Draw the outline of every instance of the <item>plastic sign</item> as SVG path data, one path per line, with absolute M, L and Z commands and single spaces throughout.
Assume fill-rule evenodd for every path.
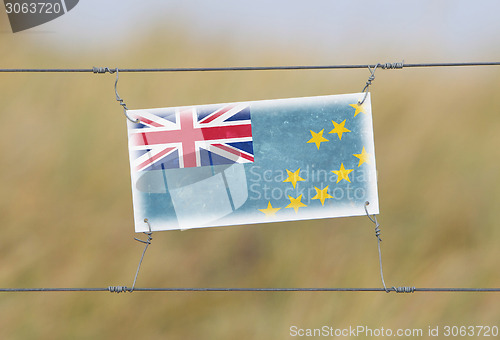
M 375 157 L 370 96 L 360 105 L 365 93 L 354 94 L 182 107 L 136 110 L 129 110 L 127 114 L 139 123 L 128 122 L 129 151 L 136 232 L 148 231 L 147 219 L 154 231 L 286 221 L 364 215 L 364 203 L 369 200 L 371 213 L 378 213 L 378 201 Z

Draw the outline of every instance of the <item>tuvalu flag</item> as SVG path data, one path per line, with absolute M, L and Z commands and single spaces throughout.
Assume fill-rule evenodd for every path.
M 139 123 L 128 122 L 128 131 L 135 227 L 136 232 L 148 231 L 147 219 L 153 231 L 182 229 L 364 215 L 364 202 L 370 202 L 370 213 L 379 213 L 370 94 L 361 105 L 365 93 L 258 101 L 224 104 L 139 110 L 128 110 L 128 115 Z

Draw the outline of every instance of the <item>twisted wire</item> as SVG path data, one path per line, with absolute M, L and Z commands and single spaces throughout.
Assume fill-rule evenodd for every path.
M 401 69 L 405 66 L 404 61 L 404 60 L 401 62 L 389 63 L 379 64 L 379 68 L 380 67 L 383 69 Z
M 396 292 L 397 293 L 414 293 L 416 289 L 415 287 L 392 287 L 392 290 Z
M 108 73 L 112 74 L 116 72 L 117 72 L 118 69 L 117 68 L 111 69 L 113 68 L 103 67 L 93 67 L 92 70 L 92 72 L 96 74 L 96 73 L 101 74 Z
M 375 235 L 377 238 L 378 251 L 379 259 L 379 264 L 381 280 L 385 291 L 389 294 L 390 291 L 386 286 L 383 273 L 382 258 L 381 251 L 381 247 L 380 243 L 382 242 L 380 235 L 381 234 L 380 225 L 377 220 L 375 215 L 373 215 L 373 219 L 370 215 L 367 208 L 370 203 L 367 200 L 364 205 L 364 207 L 366 214 L 370 220 L 371 222 L 375 224 Z
M 144 249 L 139 263 L 137 268 L 132 287 L 129 291 L 132 292 L 134 291 L 137 279 L 144 257 L 149 245 L 151 244 L 152 238 L 152 231 L 151 226 L 148 220 L 149 219 L 144 219 L 144 221 L 148 226 L 149 231 L 143 233 L 148 237 L 146 241 L 136 238 L 134 238 L 135 240 L 145 244 L 145 248 Z
M 135 123 L 140 123 L 139 119 L 135 119 L 135 120 L 130 117 L 127 112 L 128 109 L 124 101 L 119 95 L 117 90 L 117 86 L 119 78 L 119 70 L 117 67 L 115 70 L 111 70 L 108 68 L 98 68 L 94 67 L 94 69 L 98 69 L 99 73 L 103 73 L 108 72 L 112 74 L 112 73 L 116 72 L 116 78 L 114 86 L 115 91 L 116 99 L 123 108 L 123 111 L 125 116 L 130 122 Z M 99 72 L 102 71 L 104 72 Z
M 371 222 L 375 224 L 375 235 L 377 239 L 379 262 L 380 273 L 381 279 L 385 292 L 389 293 L 393 291 L 397 293 L 411 293 L 415 292 L 416 288 L 414 287 L 396 287 L 392 286 L 391 288 L 387 288 L 385 282 L 383 272 L 382 260 L 381 249 L 381 245 L 382 240 L 380 236 L 381 232 L 380 225 L 377 220 L 376 215 L 370 216 L 367 208 L 370 203 L 366 200 L 364 207 L 366 214 Z
M 128 292 L 130 290 L 125 286 L 109 286 L 108 289 L 109 292 L 116 293 Z
M 375 78 L 375 72 L 378 66 L 382 64 L 376 64 L 372 69 L 369 65 L 368 68 L 371 74 L 370 75 L 362 91 L 363 94 L 364 92 L 364 96 L 362 100 L 358 102 L 358 105 L 362 105 L 365 101 L 367 97 L 368 93 L 368 89 L 372 82 Z M 384 65 L 388 65 L 390 63 L 388 63 Z

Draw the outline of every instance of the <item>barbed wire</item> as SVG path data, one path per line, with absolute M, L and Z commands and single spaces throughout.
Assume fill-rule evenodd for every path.
M 362 69 L 378 67 L 384 69 L 418 68 L 431 67 L 454 67 L 477 66 L 500 66 L 500 62 L 459 62 L 437 63 L 411 63 L 398 62 L 394 63 L 358 64 L 328 65 L 309 65 L 287 66 L 247 66 L 225 67 L 190 67 L 168 68 L 127 68 L 105 67 L 81 68 L 1 68 L 0 72 L 21 73 L 46 73 L 56 72 L 63 73 L 67 72 L 80 73 L 113 73 L 117 71 L 122 72 L 202 72 L 229 71 L 257 71 L 280 70 L 317 70 L 340 69 Z

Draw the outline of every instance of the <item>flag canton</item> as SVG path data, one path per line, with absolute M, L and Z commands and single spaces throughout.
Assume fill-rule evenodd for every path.
M 249 105 L 244 103 L 216 105 L 167 109 L 139 110 L 129 111 L 129 115 L 140 122 L 129 125 L 129 141 L 132 154 L 132 168 L 136 171 L 144 171 L 164 169 L 196 167 L 238 163 L 249 163 L 254 161 L 251 119 Z

